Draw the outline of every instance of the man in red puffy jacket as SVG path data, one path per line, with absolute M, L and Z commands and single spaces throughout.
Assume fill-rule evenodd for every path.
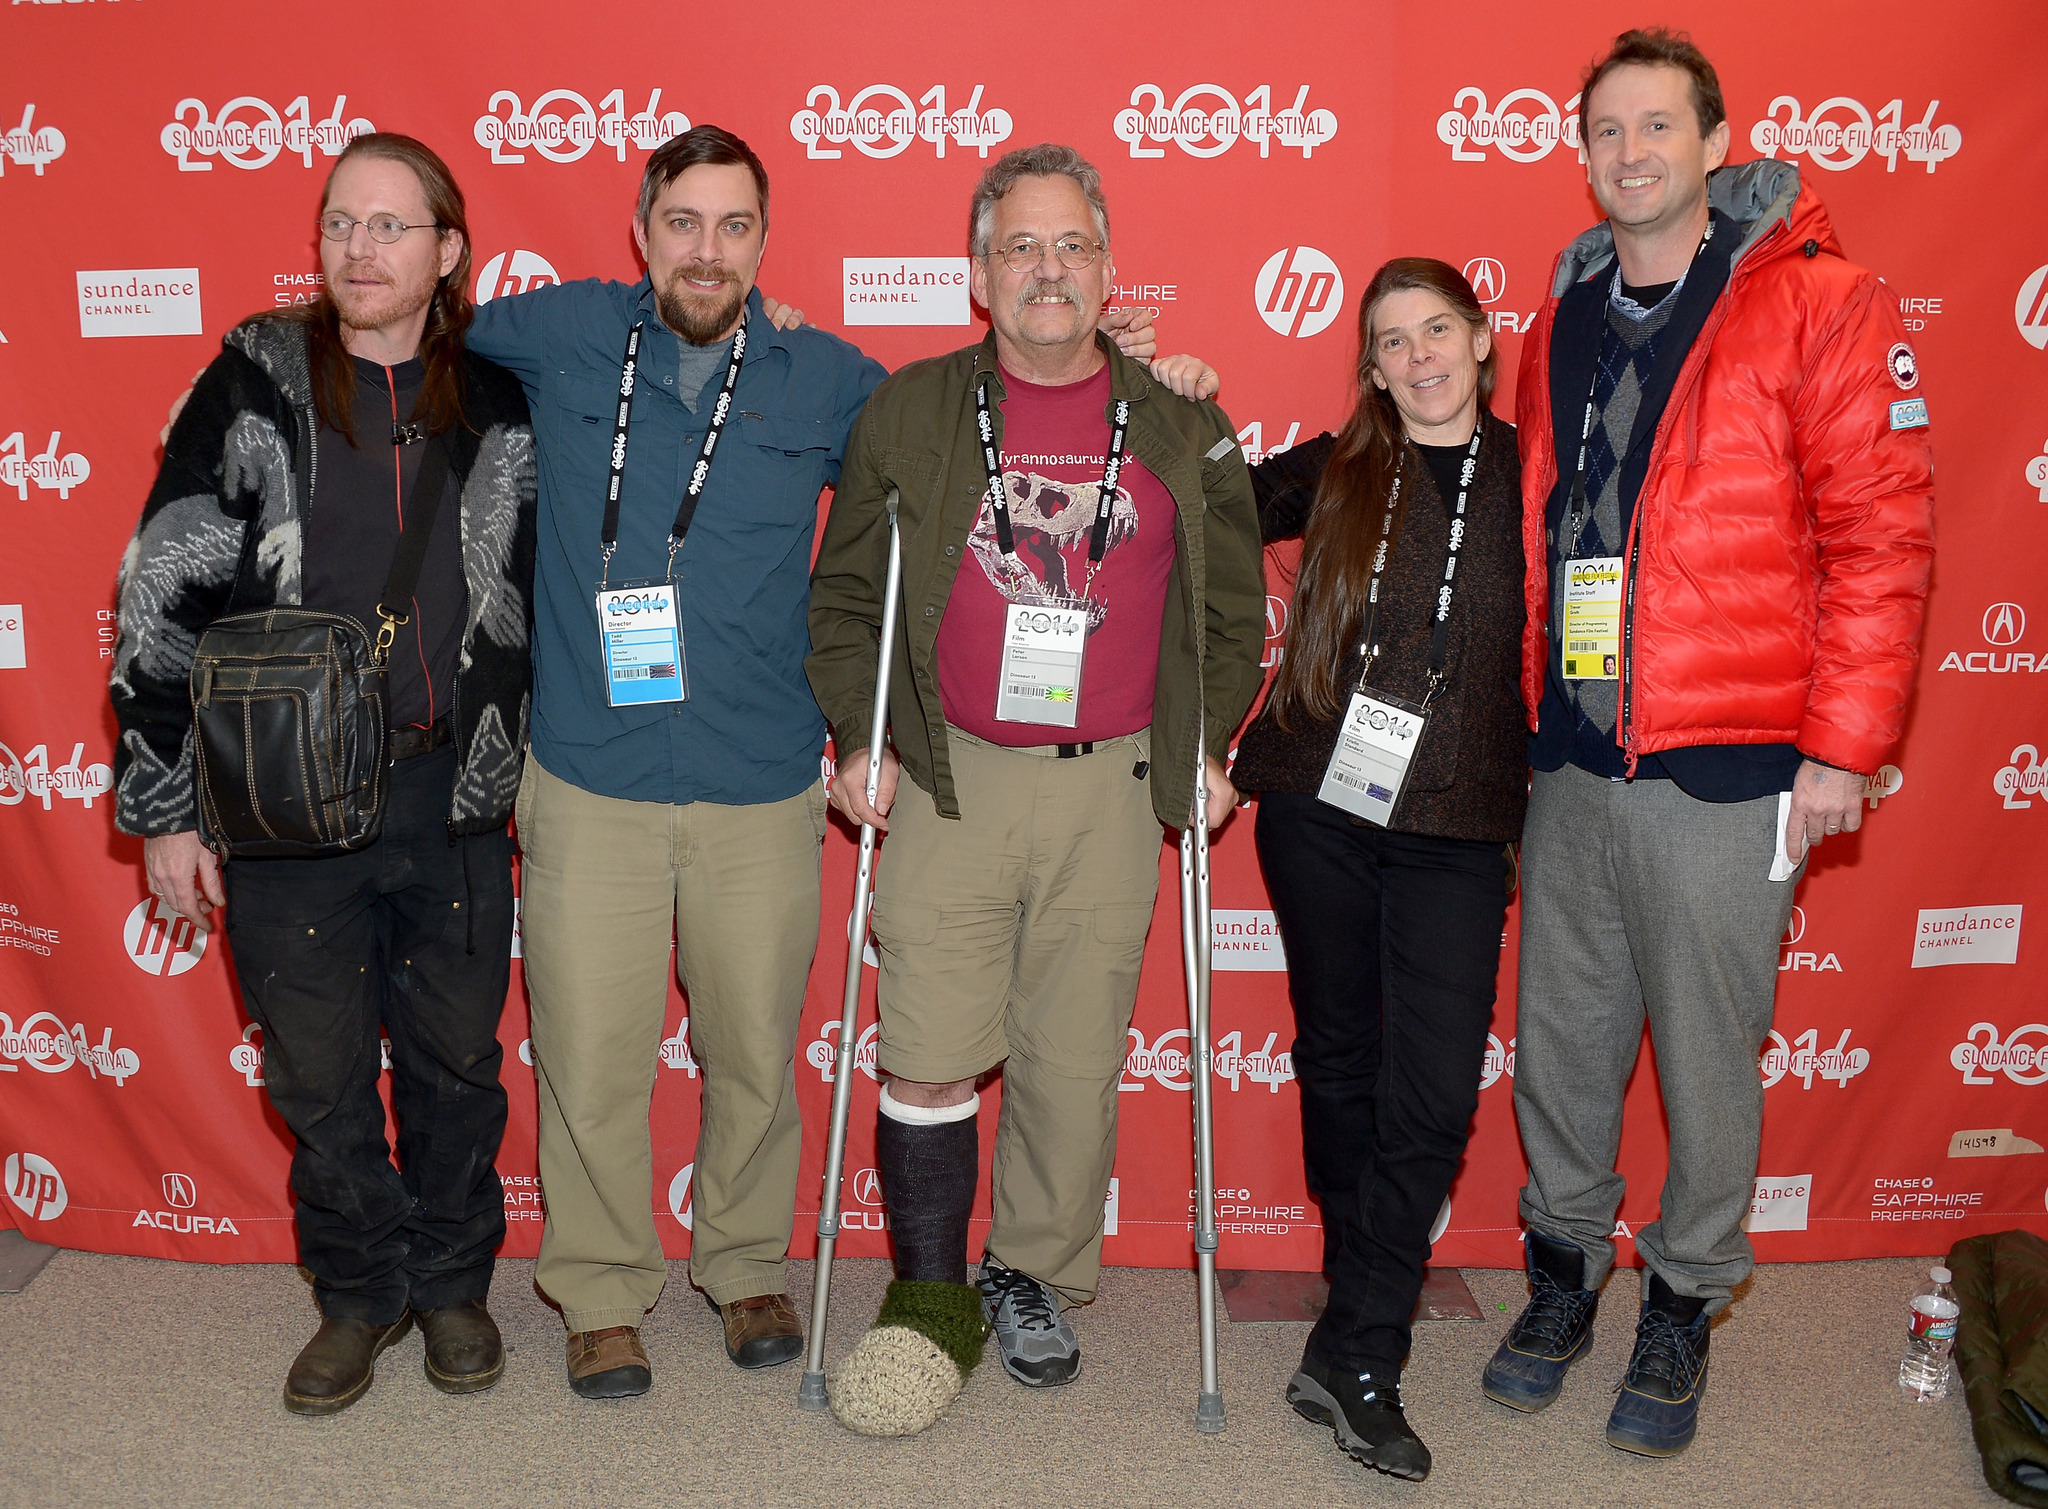
M 1587 75 L 1580 115 L 1591 186 L 1608 219 L 1567 246 L 1525 352 L 1518 401 L 1528 567 L 1523 682 L 1535 771 L 1525 833 L 1516 1110 L 1531 1177 L 1521 1197 L 1532 1298 L 1485 1371 L 1485 1393 L 1525 1412 L 1547 1406 L 1590 1341 L 1599 1290 L 1613 1264 L 1623 1095 L 1648 1017 L 1671 1140 L 1659 1218 L 1635 1235 L 1646 1269 L 1634 1351 L 1607 1428 L 1610 1444 L 1645 1455 L 1675 1455 L 1693 1439 L 1711 1320 L 1754 1264 L 1742 1223 L 1754 1188 L 1763 1100 L 1756 1059 L 1772 1019 L 1778 948 L 1808 846 L 1857 827 L 1866 781 L 1899 735 L 1915 664 L 1932 549 L 1928 414 L 1895 302 L 1875 275 L 1846 261 L 1820 204 L 1790 164 L 1764 160 L 1723 168 L 1730 131 L 1714 68 L 1683 36 L 1632 30 Z

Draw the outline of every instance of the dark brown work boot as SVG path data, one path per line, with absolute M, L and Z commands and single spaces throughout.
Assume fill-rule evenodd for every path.
M 566 1341 L 569 1378 L 573 1391 L 581 1397 L 601 1399 L 629 1397 L 645 1393 L 651 1387 L 651 1367 L 636 1327 L 616 1326 L 587 1332 L 570 1332 Z
M 355 1402 L 372 1384 L 376 1356 L 402 1338 L 413 1322 L 410 1310 L 389 1325 L 325 1317 L 315 1335 L 300 1352 L 289 1371 L 284 1390 L 284 1405 L 288 1411 L 308 1415 L 326 1415 L 340 1412 Z
M 430 1382 L 444 1393 L 461 1394 L 485 1390 L 497 1382 L 504 1368 L 504 1350 L 500 1333 L 482 1300 L 471 1300 L 443 1308 L 416 1312 L 425 1345 L 425 1372 Z
M 802 1332 L 795 1308 L 786 1293 L 743 1298 L 716 1306 L 723 1320 L 726 1349 L 731 1360 L 741 1368 L 758 1369 L 780 1364 L 799 1357 L 803 1349 Z

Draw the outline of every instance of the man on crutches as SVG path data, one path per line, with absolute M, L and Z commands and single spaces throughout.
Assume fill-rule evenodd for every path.
M 808 674 L 842 751 L 831 799 L 859 823 L 890 832 L 873 907 L 881 1019 L 878 1157 L 897 1270 L 877 1323 L 838 1371 L 830 1402 L 843 1424 L 869 1434 L 907 1434 L 927 1427 L 951 1400 L 993 1329 L 1007 1373 L 1029 1387 L 1063 1385 L 1079 1373 L 1080 1349 L 1062 1308 L 1093 1299 L 1099 1276 L 1104 1201 L 1115 1154 L 1117 1090 L 1157 886 L 1160 822 L 1179 830 L 1191 822 L 1201 748 L 1220 753 L 1259 685 L 1265 607 L 1257 517 L 1233 425 L 1212 402 L 1183 403 L 1163 392 L 1214 393 L 1214 376 L 1193 360 L 1138 366 L 1093 334 L 1114 270 L 1098 173 L 1069 148 L 1046 145 L 1008 153 L 979 182 L 970 211 L 972 289 L 994 328 L 980 345 L 911 367 L 881 386 L 857 423 L 814 575 Z M 967 1230 L 978 1179 L 977 1081 L 1000 1064 L 1004 1090 L 992 1172 L 994 1220 L 976 1282 L 967 1283 Z M 868 783 L 893 493 L 901 542 L 901 594 L 886 697 L 891 745 Z M 1228 817 L 1235 795 L 1213 752 L 1205 761 L 1209 825 Z M 920 790 L 896 804 L 899 772 Z

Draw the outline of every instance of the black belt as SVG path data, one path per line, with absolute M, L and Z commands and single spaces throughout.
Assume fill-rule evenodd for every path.
M 451 720 L 446 714 L 424 728 L 410 726 L 390 731 L 388 739 L 389 758 L 394 762 L 410 759 L 427 754 L 449 743 L 453 736 Z
M 1071 744 L 1059 744 L 1055 746 L 1058 758 L 1069 759 L 1093 753 L 1096 747 L 1095 742 L 1086 742 Z

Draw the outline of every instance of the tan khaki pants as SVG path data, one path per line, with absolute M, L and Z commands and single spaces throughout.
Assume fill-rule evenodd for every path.
M 993 1226 L 987 1248 L 1000 1262 L 1049 1284 L 1073 1304 L 1091 1300 L 1098 1285 L 1104 1204 L 1115 1155 L 1118 1091 L 1158 879 L 1162 830 L 1151 809 L 1148 781 L 1132 772 L 1149 754 L 1149 732 L 1099 744 L 1093 753 L 1070 759 L 990 745 L 949 726 L 947 736 L 962 819 L 940 819 L 925 792 L 903 786 L 879 863 L 873 927 L 880 964 L 880 1067 L 891 1075 L 932 1084 L 967 1079 L 1003 1062 L 1002 1110 L 992 1166 Z
M 806 980 L 817 942 L 824 797 L 820 787 L 781 802 L 751 806 L 657 804 L 600 797 L 549 774 L 529 754 L 516 807 L 522 851 L 522 935 L 537 1082 L 539 1169 L 547 1209 L 537 1279 L 574 1331 L 639 1324 L 664 1287 L 666 1268 L 656 1231 L 649 1112 L 662 1034 L 672 928 L 678 975 L 689 997 L 689 1041 L 703 1074 L 703 1115 L 693 1178 L 691 1279 L 719 1303 L 783 1290 L 801 1139 L 793 1063 Z

